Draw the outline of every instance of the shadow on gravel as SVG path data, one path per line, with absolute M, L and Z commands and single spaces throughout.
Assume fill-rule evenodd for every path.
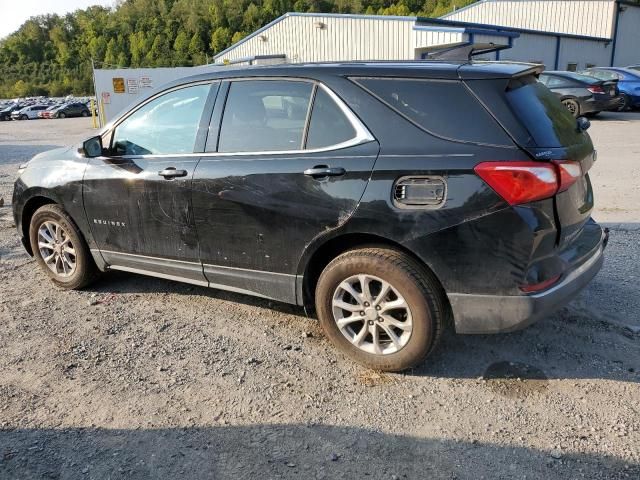
M 62 147 L 62 145 L 14 145 L 0 144 L 0 165 L 3 165 L 23 162 L 29 160 L 37 154 L 53 149 Z
M 298 306 L 252 296 L 217 289 L 195 286 L 179 282 L 175 282 L 139 275 L 116 271 L 112 271 L 102 276 L 99 282 L 86 288 L 85 291 L 99 293 L 156 293 L 169 292 L 173 294 L 183 294 L 187 295 L 194 294 L 216 299 L 234 302 L 249 306 L 270 309 L 287 314 L 305 316 L 304 308 Z
M 640 119 L 640 111 L 629 111 L 625 112 L 603 112 L 593 117 L 588 119 L 593 123 L 604 121 L 605 122 L 610 121 L 627 122 L 636 121 Z
M 640 466 L 609 456 L 589 454 L 563 455 L 559 452 L 546 452 L 532 448 L 447 440 L 427 439 L 381 433 L 358 428 L 294 425 L 257 425 L 243 427 L 225 426 L 221 427 L 117 430 L 68 428 L 62 429 L 25 429 L 0 432 L 0 478 L 22 479 L 220 479 L 313 478 L 376 479 L 481 479 L 513 478 L 554 479 L 579 478 L 600 479 L 639 478 Z
M 536 323 L 528 328 L 514 333 L 490 335 L 456 335 L 450 331 L 446 332 L 440 345 L 425 362 L 407 373 L 411 375 L 444 378 L 482 378 L 488 380 L 487 388 L 498 390 L 508 397 L 522 397 L 546 390 L 549 379 L 600 379 L 640 383 L 640 348 L 637 335 L 619 326 L 599 319 L 597 314 L 574 302 L 553 315 Z M 160 293 L 167 292 L 180 295 L 198 295 L 259 308 L 270 309 L 289 315 L 304 317 L 305 313 L 300 307 L 235 293 L 120 272 L 110 272 L 86 291 L 101 295 L 115 293 Z

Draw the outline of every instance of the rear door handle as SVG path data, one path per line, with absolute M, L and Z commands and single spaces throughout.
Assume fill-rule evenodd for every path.
M 330 167 L 322 165 L 307 169 L 303 172 L 303 174 L 315 178 L 319 178 L 331 176 L 340 176 L 345 174 L 346 170 L 341 167 Z
M 174 167 L 170 167 L 158 172 L 158 174 L 166 179 L 170 179 L 178 177 L 183 177 L 187 175 L 187 171 L 185 170 L 178 170 Z

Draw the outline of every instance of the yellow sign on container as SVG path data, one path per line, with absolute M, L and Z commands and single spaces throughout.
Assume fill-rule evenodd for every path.
M 120 77 L 113 77 L 112 80 L 114 93 L 125 93 L 125 82 L 124 78 Z

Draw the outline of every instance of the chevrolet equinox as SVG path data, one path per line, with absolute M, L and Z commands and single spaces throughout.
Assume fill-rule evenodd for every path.
M 585 118 L 575 119 L 538 79 L 542 67 L 526 64 L 422 61 L 229 67 L 172 82 L 131 108 L 82 145 L 41 153 L 21 167 L 13 198 L 15 222 L 26 249 L 56 285 L 69 289 L 84 288 L 102 271 L 121 270 L 268 298 L 314 309 L 327 337 L 350 358 L 374 369 L 396 371 L 415 365 L 432 352 L 448 323 L 458 333 L 491 333 L 518 330 L 566 303 L 588 283 L 601 267 L 608 235 L 591 218 L 593 195 L 588 173 L 596 158 Z

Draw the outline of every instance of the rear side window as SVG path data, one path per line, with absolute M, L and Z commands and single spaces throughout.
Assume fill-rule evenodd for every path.
M 379 99 L 420 128 L 433 135 L 456 141 L 497 145 L 512 145 L 509 138 L 500 126 L 460 81 L 395 78 L 354 78 L 354 80 Z
M 508 103 L 515 115 L 525 126 L 537 146 L 553 148 L 574 145 L 583 142 L 582 135 L 576 127 L 576 121 L 566 108 L 562 105 L 556 96 L 551 91 L 532 76 L 510 80 L 505 94 Z
M 319 88 L 316 93 L 308 131 L 306 149 L 312 149 L 333 146 L 348 141 L 356 136 L 356 131 L 344 114 L 338 106 L 324 89 Z
M 313 87 L 311 83 L 306 82 L 279 80 L 253 80 L 231 82 L 222 119 L 218 152 L 290 151 L 302 149 L 305 126 Z

